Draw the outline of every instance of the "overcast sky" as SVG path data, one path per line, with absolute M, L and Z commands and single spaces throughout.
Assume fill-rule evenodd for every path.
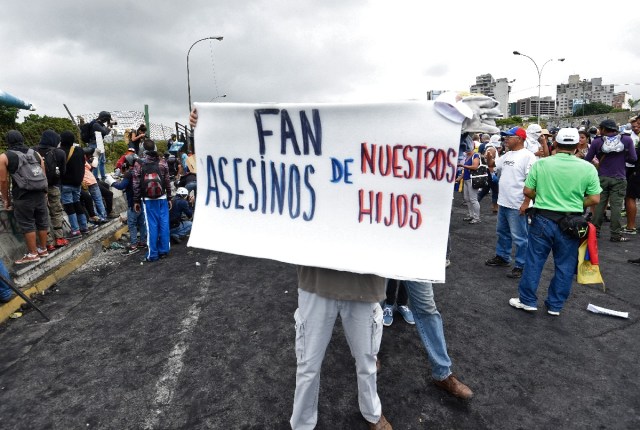
M 579 3 L 553 1 L 519 2 L 507 1 L 477 2 L 405 0 L 273 0 L 267 1 L 239 0 L 137 1 L 3 0 L 0 21 L 0 89 L 37 106 L 36 114 L 65 117 L 64 102 L 74 114 L 110 110 L 142 110 L 148 104 L 151 122 L 172 126 L 175 121 L 186 123 L 188 114 L 186 56 L 192 43 L 207 36 L 224 36 L 224 41 L 203 41 L 196 44 L 189 55 L 192 100 L 224 102 L 323 102 L 425 99 L 428 89 L 468 90 L 478 75 L 489 73 L 495 78 L 517 79 L 512 85 L 511 101 L 537 94 L 538 76 L 534 64 L 527 58 L 511 54 L 515 50 L 530 55 L 541 67 L 548 59 L 566 57 L 566 62 L 548 62 L 542 72 L 542 96 L 555 96 L 555 84 L 566 83 L 570 74 L 579 74 L 581 79 L 602 78 L 604 84 L 616 84 L 616 91 L 626 91 L 640 99 L 640 29 L 637 5 L 619 0 Z

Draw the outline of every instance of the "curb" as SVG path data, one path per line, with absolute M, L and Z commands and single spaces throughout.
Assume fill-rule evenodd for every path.
M 22 268 L 15 273 L 14 282 L 29 298 L 32 294 L 42 293 L 89 261 L 94 256 L 101 252 L 103 248 L 120 239 L 123 233 L 128 232 L 128 227 L 119 221 L 114 221 L 92 234 L 85 240 L 81 240 L 77 243 L 68 245 L 34 267 L 30 266 Z M 17 295 L 12 299 L 0 307 L 0 323 L 4 322 L 26 302 Z

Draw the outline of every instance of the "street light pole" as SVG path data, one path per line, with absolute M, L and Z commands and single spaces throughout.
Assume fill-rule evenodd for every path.
M 192 48 L 198 43 L 205 40 L 216 40 L 220 41 L 224 40 L 222 36 L 218 36 L 214 37 L 206 37 L 198 40 L 192 44 L 188 51 L 187 56 L 186 62 L 187 66 L 187 71 L 188 91 L 189 113 L 191 112 L 192 106 L 191 95 L 190 82 L 189 59 L 189 55 Z
M 528 58 L 533 62 L 537 72 L 538 76 L 538 94 L 537 117 L 537 121 L 540 125 L 540 121 L 541 91 L 541 75 L 544 68 L 547 63 L 555 59 L 549 59 L 543 64 L 541 68 L 539 68 L 536 62 L 529 55 L 523 54 L 518 51 L 513 51 L 513 54 L 516 55 L 524 56 Z M 560 58 L 556 60 L 562 62 L 566 59 L 564 58 Z

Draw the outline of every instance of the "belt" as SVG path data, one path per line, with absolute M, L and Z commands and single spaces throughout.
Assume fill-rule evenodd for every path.
M 580 215 L 583 213 L 577 212 L 564 212 L 542 209 L 538 208 L 534 208 L 534 215 L 540 215 L 553 221 L 558 222 L 562 218 L 568 215 Z

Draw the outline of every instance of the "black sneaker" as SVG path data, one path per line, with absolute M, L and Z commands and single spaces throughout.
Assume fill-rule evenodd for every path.
M 506 275 L 508 277 L 514 279 L 518 279 L 522 277 L 523 268 L 518 267 L 514 267 L 511 272 Z
M 489 266 L 498 267 L 506 267 L 510 265 L 510 263 L 505 260 L 501 257 L 496 255 L 496 256 L 491 259 L 489 259 L 485 261 L 485 265 Z
M 122 253 L 124 255 L 130 255 L 139 252 L 139 250 L 137 246 L 133 245 L 128 245 Z
M 628 263 L 640 265 L 640 258 L 636 259 L 631 259 L 627 260 Z

